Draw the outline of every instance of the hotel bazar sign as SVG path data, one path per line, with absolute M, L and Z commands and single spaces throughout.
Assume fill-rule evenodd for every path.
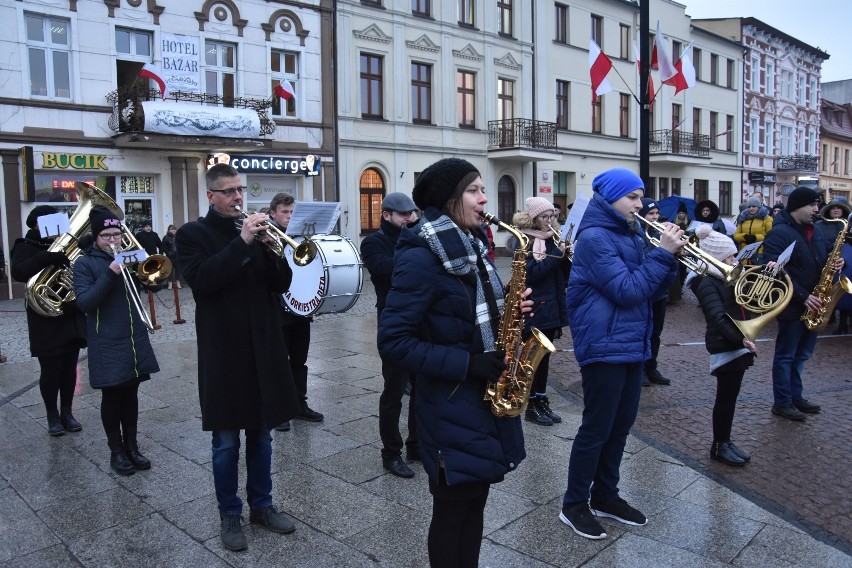
M 105 162 L 107 155 L 87 154 L 76 154 L 53 152 L 42 152 L 42 169 L 53 169 L 51 168 L 66 169 L 70 168 L 81 170 L 107 170 L 109 169 Z
M 241 173 L 273 173 L 302 174 L 308 176 L 315 176 L 319 174 L 321 160 L 320 156 L 308 155 L 301 157 L 271 156 L 233 156 L 223 153 L 208 155 L 208 168 L 220 163 L 229 164 Z

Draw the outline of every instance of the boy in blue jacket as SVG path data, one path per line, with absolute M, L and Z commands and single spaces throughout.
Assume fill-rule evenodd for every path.
M 660 246 L 644 254 L 644 242 L 634 216 L 641 210 L 645 184 L 630 170 L 615 168 L 598 175 L 593 181 L 594 194 L 580 224 L 567 295 L 567 308 L 576 357 L 581 369 L 584 404 L 583 418 L 571 450 L 567 488 L 559 518 L 579 535 L 591 539 L 605 539 L 606 533 L 595 517 L 608 517 L 629 525 L 640 526 L 647 522 L 646 517 L 618 496 L 619 469 L 627 437 L 637 414 L 644 362 L 651 358 L 650 341 L 652 330 L 652 299 L 666 282 L 677 253 L 685 243 L 682 230 L 669 223 L 660 235 Z

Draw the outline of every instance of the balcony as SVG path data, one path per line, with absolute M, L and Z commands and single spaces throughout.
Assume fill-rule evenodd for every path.
M 178 91 L 170 92 L 162 103 L 159 90 L 136 87 L 118 89 L 107 94 L 106 98 L 114 107 L 107 126 L 117 134 L 113 138 L 117 147 L 157 149 L 162 148 L 209 151 L 211 147 L 221 151 L 244 152 L 270 147 L 272 141 L 259 137 L 274 134 L 276 126 L 266 113 L 273 103 L 268 99 L 235 98 Z M 144 107 L 151 109 L 151 105 L 159 106 L 158 117 L 149 116 L 147 124 Z M 181 113 L 195 114 L 194 118 L 185 118 Z
M 488 149 L 490 158 L 499 158 L 517 161 L 529 162 L 546 161 L 558 159 L 560 155 L 557 149 L 557 131 L 555 123 L 525 119 L 494 120 L 488 122 Z
M 790 172 L 795 172 L 817 174 L 818 170 L 819 162 L 818 156 L 804 155 L 794 155 L 790 156 L 783 156 L 779 157 L 778 162 L 777 171 Z
M 649 152 L 654 162 L 670 161 L 675 162 L 692 162 L 691 158 L 710 158 L 710 135 L 695 134 L 678 130 L 655 130 L 650 133 Z

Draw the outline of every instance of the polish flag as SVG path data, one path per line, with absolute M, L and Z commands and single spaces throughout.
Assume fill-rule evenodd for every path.
M 167 89 L 164 81 L 162 78 L 162 74 L 158 67 L 149 63 L 145 63 L 137 76 L 144 77 L 152 80 L 158 85 L 161 95 L 163 101 L 166 97 Z
M 288 100 L 295 97 L 295 91 L 291 81 L 285 80 L 275 87 L 273 94 L 283 99 Z
M 662 82 L 675 87 L 675 95 L 682 91 L 695 86 L 696 82 L 696 76 L 695 69 L 688 54 L 694 42 L 690 42 L 682 55 L 675 65 L 676 74 L 668 80 Z
M 590 38 L 589 57 L 589 64 L 591 81 L 591 85 L 593 93 L 593 102 L 597 101 L 597 97 L 613 90 L 606 77 L 608 73 L 612 68 L 612 62 L 601 50 L 594 40 Z
M 649 108 L 653 110 L 654 98 L 654 92 L 655 94 L 653 78 L 649 69 L 648 82 L 648 96 Z M 641 62 L 640 51 L 638 45 L 634 44 L 634 48 L 636 61 L 638 70 L 640 74 L 640 89 L 641 87 Z
M 658 20 L 654 40 L 654 45 L 651 60 L 651 67 L 660 70 L 660 79 L 664 84 L 669 79 L 676 75 L 677 71 L 673 65 L 666 49 L 665 42 L 662 35 L 659 22 Z

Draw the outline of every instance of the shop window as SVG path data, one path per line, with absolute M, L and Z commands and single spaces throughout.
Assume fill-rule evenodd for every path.
M 92 174 L 79 173 L 81 174 L 36 174 L 34 178 L 35 186 L 30 193 L 38 204 L 49 204 L 55 207 L 60 211 L 72 214 L 76 207 L 78 200 L 78 196 L 76 188 L 76 183 L 81 181 L 93 184 L 113 198 L 115 197 L 115 178 L 111 176 L 100 176 Z
M 360 201 L 361 233 L 364 234 L 376 232 L 380 227 L 381 217 L 381 203 L 385 193 L 385 183 L 380 173 L 375 168 L 368 168 L 362 173 L 359 181 Z
M 29 71 L 30 95 L 37 97 L 71 99 L 70 54 L 70 42 L 69 38 L 70 24 L 68 20 L 27 13 L 25 17 Z
M 271 94 L 284 80 L 288 81 L 297 92 L 299 81 L 298 53 L 276 50 L 272 50 L 270 63 L 271 79 Z M 272 117 L 298 118 L 297 102 L 299 97 L 293 97 L 286 100 L 275 95 L 272 99 Z

